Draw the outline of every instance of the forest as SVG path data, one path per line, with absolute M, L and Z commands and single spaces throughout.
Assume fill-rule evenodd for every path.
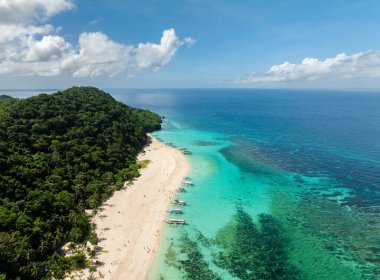
M 42 94 L 24 99 L 17 99 L 4 95 L 0 97 L 0 279 L 62 279 L 70 270 L 85 266 L 86 259 L 83 254 L 64 256 L 61 247 L 68 242 L 78 244 L 90 241 L 96 244 L 93 227 L 85 210 L 94 209 L 107 199 L 114 191 L 120 189 L 126 181 L 131 180 L 139 175 L 136 158 L 148 141 L 146 133 L 162 128 L 160 115 L 145 110 L 132 108 L 116 100 L 108 94 L 96 88 L 90 87 L 74 87 L 69 89 L 51 94 Z

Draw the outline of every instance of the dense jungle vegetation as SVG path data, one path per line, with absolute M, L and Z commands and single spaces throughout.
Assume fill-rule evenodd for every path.
M 0 96 L 0 279 L 41 279 L 62 278 L 69 269 L 83 266 L 85 261 L 83 253 L 65 257 L 61 252 L 61 246 L 68 242 L 83 243 L 91 236 L 92 225 L 84 209 L 94 209 L 116 189 L 122 187 L 124 181 L 138 176 L 138 165 L 135 158 L 147 142 L 146 133 L 160 129 L 161 119 L 157 114 L 144 110 L 132 108 L 115 100 L 108 94 L 98 89 L 90 87 L 75 87 L 53 94 L 43 94 L 25 99 L 17 99 L 7 96 Z

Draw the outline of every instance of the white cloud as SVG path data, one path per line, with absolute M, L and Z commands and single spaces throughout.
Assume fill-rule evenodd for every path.
M 53 31 L 55 29 L 50 25 L 44 25 L 38 26 L 28 25 L 24 26 L 15 24 L 0 24 L 0 49 L 6 43 L 15 40 L 22 40 L 26 37 L 33 36 L 41 34 L 46 34 Z
M 28 46 L 27 51 L 24 57 L 24 61 L 33 62 L 42 62 L 58 60 L 71 52 L 71 45 L 67 42 L 60 36 L 46 35 L 48 36 L 43 36 L 41 40 L 30 40 Z
M 168 29 L 163 32 L 161 39 L 160 44 L 150 43 L 140 43 L 135 51 L 135 58 L 137 67 L 141 69 L 148 68 L 153 68 L 157 71 L 172 60 L 180 46 L 185 44 L 187 45 L 191 45 L 195 43 L 195 40 L 191 38 L 185 38 L 182 42 L 176 35 L 174 29 Z
M 72 0 L 0 0 L 0 23 L 29 23 L 32 21 L 44 21 L 57 14 L 64 11 L 72 9 L 74 6 Z
M 351 55 L 339 54 L 332 58 L 328 58 L 324 60 L 320 60 L 316 58 L 306 58 L 299 64 L 293 64 L 288 62 L 270 67 L 268 71 L 264 73 L 253 73 L 239 82 L 247 84 L 264 83 L 291 82 L 302 82 L 322 80 L 338 80 L 361 79 L 369 79 L 380 78 L 380 51 L 376 50 L 369 50 L 371 51 L 355 53 Z
M 183 45 L 191 45 L 196 41 L 190 38 L 185 38 L 182 42 L 176 35 L 174 29 L 164 30 L 160 44 L 150 43 L 141 43 L 136 47 L 115 42 L 100 32 L 80 33 L 78 44 L 74 46 L 58 35 L 58 29 L 44 22 L 55 14 L 74 8 L 73 2 L 69 0 L 0 0 L 0 74 L 36 76 L 49 76 L 66 75 L 78 78 L 91 77 L 103 75 L 114 76 L 124 71 L 130 75 L 143 69 L 152 69 L 156 71 L 171 61 L 174 57 L 179 47 Z
M 190 46 L 194 45 L 196 42 L 196 40 L 190 37 L 186 37 L 183 41 L 184 44 Z
M 103 74 L 107 74 L 113 76 L 121 72 L 130 66 L 132 46 L 125 45 L 116 43 L 111 40 L 104 34 L 99 32 L 93 33 L 81 33 L 79 40 L 79 44 L 80 48 L 79 53 L 75 56 L 72 67 L 73 69 L 73 76 L 76 77 L 99 76 Z

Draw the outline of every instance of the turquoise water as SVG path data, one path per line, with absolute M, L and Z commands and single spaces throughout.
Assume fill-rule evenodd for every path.
M 186 187 L 187 193 L 181 193 L 177 196 L 189 204 L 183 208 L 184 214 L 180 217 L 188 221 L 186 226 L 165 226 L 158 254 L 146 279 L 308 279 L 313 280 L 380 279 L 380 93 L 370 92 L 336 91 L 250 90 L 229 89 L 150 90 L 114 90 L 110 91 L 115 98 L 130 105 L 155 111 L 164 116 L 164 129 L 154 134 L 161 141 L 192 152 L 187 157 L 191 165 L 190 177 L 194 183 L 194 187 Z
M 158 90 L 114 91 L 113 95 L 118 99 L 132 105 L 153 110 L 165 116 L 164 129 L 154 134 L 162 141 L 191 151 L 192 155 L 187 156 L 191 165 L 190 177 L 194 183 L 194 187 L 185 187 L 188 191 L 178 196 L 188 203 L 181 217 L 189 223 L 181 227 L 166 226 L 158 255 L 147 279 L 380 279 L 380 128 L 380 94 L 360 92 L 229 90 L 200 90 Z

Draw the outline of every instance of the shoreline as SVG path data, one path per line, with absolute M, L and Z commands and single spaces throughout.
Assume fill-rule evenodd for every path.
M 167 146 L 148 134 L 151 141 L 144 149 L 142 153 L 138 156 L 138 160 L 150 160 L 148 166 L 140 170 L 141 175 L 130 185 L 115 193 L 100 207 L 98 212 L 92 219 L 96 226 L 96 230 L 99 240 L 98 246 L 99 252 L 95 259 L 101 265 L 97 265 L 97 271 L 92 274 L 96 279 L 144 279 L 154 260 L 159 245 L 167 210 L 171 201 L 176 195 L 176 191 L 189 171 L 189 164 L 185 156 L 177 149 Z M 86 276 L 90 275 L 87 268 L 85 272 Z

